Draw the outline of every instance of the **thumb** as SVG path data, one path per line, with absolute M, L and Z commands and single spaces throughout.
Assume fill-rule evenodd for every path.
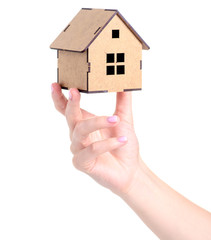
M 65 114 L 69 128 L 70 128 L 70 132 L 71 134 L 77 122 L 81 120 L 82 118 L 82 113 L 80 107 L 80 95 L 79 91 L 75 88 L 73 88 L 69 90 L 69 97 L 66 109 Z

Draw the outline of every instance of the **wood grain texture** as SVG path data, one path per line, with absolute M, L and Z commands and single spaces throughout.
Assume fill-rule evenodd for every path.
M 80 52 L 85 50 L 88 45 L 92 42 L 95 37 L 95 34 L 99 27 L 103 27 L 111 18 L 113 16 L 117 13 L 113 11 L 104 11 L 104 9 L 95 9 L 89 10 L 81 9 L 79 12 L 67 26 L 60 34 L 51 45 L 50 47 L 56 49 L 61 49 L 74 51 L 78 51 Z
M 59 79 L 59 84 L 64 88 L 77 88 L 83 90 L 87 90 L 87 74 L 88 70 L 87 55 L 87 51 L 86 51 L 82 53 L 66 51 L 59 50 L 58 66 L 59 74 L 58 73 Z
M 101 32 L 113 18 L 114 16 L 118 15 L 119 17 L 141 43 L 143 49 L 147 50 L 150 48 L 147 44 L 120 13 L 116 10 L 92 9 L 81 9 L 77 15 L 73 19 L 64 29 L 54 41 L 50 46 L 51 48 L 56 49 L 66 50 L 80 52 L 87 50 L 87 49 L 98 36 Z
M 100 91 L 107 90 L 110 92 L 120 92 L 125 90 L 123 89 L 138 89 L 142 88 L 142 71 L 140 68 L 140 60 L 142 60 L 142 45 L 136 37 L 118 16 L 116 14 L 107 26 L 95 40 L 89 48 L 89 62 L 91 62 L 91 71 L 89 74 L 89 91 Z M 114 63 L 106 63 L 106 53 L 125 53 L 125 63 L 116 63 L 116 58 Z M 121 65 L 125 65 L 125 75 L 106 75 L 106 66 L 113 66 Z M 120 29 L 120 38 L 112 38 L 112 29 Z

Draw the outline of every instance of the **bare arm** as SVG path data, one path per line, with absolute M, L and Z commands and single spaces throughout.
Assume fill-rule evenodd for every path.
M 201 208 L 190 201 L 177 192 L 157 177 L 154 173 L 149 170 L 145 164 L 141 161 L 139 173 L 135 177 L 134 183 L 129 191 L 121 196 L 125 201 L 136 213 L 143 221 L 160 239 L 167 240 L 197 240 L 201 239 L 206 240 L 211 240 L 211 213 Z
M 55 83 L 52 86 L 52 95 L 56 109 L 60 112 L 65 115 L 70 130 L 71 148 L 73 155 L 73 163 L 76 168 L 88 174 L 99 183 L 121 197 L 136 213 L 144 222 L 160 239 L 167 240 L 211 240 L 211 214 L 207 211 L 194 204 L 175 191 L 161 180 L 153 173 L 149 170 L 140 157 L 138 141 L 136 137 L 133 125 L 132 108 L 132 94 L 128 92 L 122 93 L 117 93 L 116 109 L 113 116 L 104 116 L 98 117 L 80 108 L 80 93 L 75 89 L 71 89 L 69 99 L 66 99 L 62 93 L 59 85 Z

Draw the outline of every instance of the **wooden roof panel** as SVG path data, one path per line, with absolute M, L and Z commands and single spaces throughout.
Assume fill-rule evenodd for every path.
M 51 45 L 50 48 L 69 50 L 74 51 L 78 51 L 80 52 L 85 50 L 87 46 L 91 43 L 96 36 L 97 32 L 96 32 L 98 29 L 98 32 L 105 26 L 116 13 L 115 11 L 106 11 L 103 9 L 91 9 L 93 10 L 85 9 L 81 9 L 79 12 L 67 26 L 65 30 L 62 32 L 60 34 Z
M 148 50 L 149 46 L 146 43 L 125 19 L 117 10 L 101 9 L 81 9 L 79 12 L 67 26 L 60 34 L 50 46 L 50 48 L 56 49 L 67 50 L 71 51 L 82 52 L 87 49 L 90 45 L 95 39 L 111 20 L 116 14 L 117 14 L 141 43 L 144 49 Z

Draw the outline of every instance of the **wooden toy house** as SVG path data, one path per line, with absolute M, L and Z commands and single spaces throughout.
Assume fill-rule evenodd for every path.
M 60 34 L 51 45 L 50 48 L 57 49 L 58 67 L 57 80 L 63 89 L 76 88 L 80 91 L 88 93 L 93 92 L 117 92 L 135 90 L 141 90 L 142 86 L 142 49 L 148 50 L 149 46 L 145 42 L 129 24 L 117 10 L 89 9 L 80 9 L 80 11 Z

